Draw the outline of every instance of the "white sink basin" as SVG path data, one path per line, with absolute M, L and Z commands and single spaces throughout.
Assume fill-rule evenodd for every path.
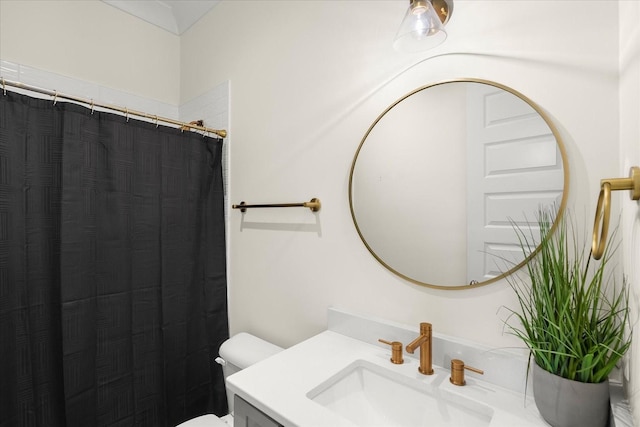
M 489 407 L 454 394 L 439 389 L 437 385 L 400 375 L 375 364 L 362 360 L 357 360 L 307 393 L 308 398 L 360 426 L 394 426 L 398 427 L 439 426 L 488 426 L 493 416 L 493 410 Z

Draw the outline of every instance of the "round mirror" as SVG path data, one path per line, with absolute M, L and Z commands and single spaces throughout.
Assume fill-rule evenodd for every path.
M 464 289 L 488 284 L 516 270 L 525 264 L 535 248 L 523 253 L 514 226 L 538 241 L 537 214 L 541 208 L 555 208 L 559 219 L 566 203 L 568 184 L 568 168 L 565 150 L 555 127 L 543 111 L 530 100 L 516 91 L 498 83 L 475 79 L 447 81 L 420 87 L 393 103 L 370 126 L 356 151 L 349 178 L 349 201 L 354 224 L 364 244 L 376 259 L 390 271 L 414 283 L 442 289 Z

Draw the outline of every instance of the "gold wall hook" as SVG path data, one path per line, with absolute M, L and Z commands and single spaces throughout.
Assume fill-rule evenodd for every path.
M 450 382 L 455 385 L 459 386 L 463 386 L 467 383 L 464 378 L 464 369 L 480 374 L 485 374 L 482 370 L 465 365 L 463 361 L 459 359 L 451 359 L 451 371 Z
M 634 165 L 630 170 L 628 178 L 613 178 L 601 180 L 601 188 L 596 209 L 592 238 L 592 257 L 597 260 L 603 256 L 606 246 L 610 217 L 610 211 L 611 207 L 610 203 L 611 195 L 611 191 L 629 190 L 631 200 L 640 200 L 640 167 Z

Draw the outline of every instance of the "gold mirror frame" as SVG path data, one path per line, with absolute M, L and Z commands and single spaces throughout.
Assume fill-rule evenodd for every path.
M 562 158 L 563 176 L 563 189 L 561 202 L 556 215 L 556 219 L 549 233 L 554 233 L 560 219 L 564 213 L 567 202 L 569 190 L 569 165 L 566 150 L 558 129 L 545 111 L 529 98 L 516 90 L 499 83 L 483 79 L 469 78 L 461 78 L 442 81 L 422 86 L 406 94 L 394 102 L 378 116 L 367 130 L 358 147 L 354 156 L 350 170 L 348 194 L 351 216 L 358 234 L 367 249 L 375 259 L 387 269 L 396 275 L 412 283 L 434 289 L 451 290 L 461 290 L 475 288 L 491 284 L 512 274 L 527 264 L 539 250 L 539 245 L 525 258 L 506 272 L 485 281 L 461 285 L 440 285 L 423 282 L 410 277 L 398 271 L 386 263 L 371 247 L 364 236 L 356 218 L 353 200 L 353 179 L 356 163 L 361 150 L 369 135 L 378 123 L 384 118 L 387 113 L 404 100 L 424 90 L 449 83 L 477 83 L 492 86 L 503 90 L 515 96 L 525 102 L 538 113 L 552 132 Z

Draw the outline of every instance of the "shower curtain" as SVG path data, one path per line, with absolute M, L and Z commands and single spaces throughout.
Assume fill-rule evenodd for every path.
M 214 361 L 220 344 L 228 337 L 223 192 L 220 160 L 222 140 L 101 112 L 68 103 L 56 103 L 11 92 L 0 94 L 0 427 L 58 426 L 77 427 L 122 426 L 171 426 L 202 413 L 226 414 L 226 399 L 221 368 Z

